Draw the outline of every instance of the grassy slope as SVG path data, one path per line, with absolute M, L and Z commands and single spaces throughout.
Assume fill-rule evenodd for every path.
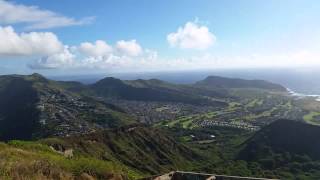
M 269 126 L 255 133 L 237 129 L 224 127 L 196 128 L 190 129 L 177 126 L 169 126 L 163 127 L 176 139 L 185 143 L 196 152 L 205 157 L 206 161 L 195 161 L 195 171 L 201 172 L 222 174 L 242 176 L 288 179 L 300 179 L 311 180 L 320 178 L 320 163 L 317 148 L 320 146 L 316 139 L 319 135 L 319 127 L 310 125 L 304 123 L 292 121 L 286 121 L 283 123 L 276 121 Z M 213 134 L 215 138 L 209 138 Z
M 165 135 L 163 131 L 147 127 L 128 127 L 126 128 L 122 128 L 115 130 L 110 130 L 99 133 L 95 133 L 82 137 L 72 137 L 57 141 L 56 139 L 51 139 L 43 140 L 42 142 L 55 147 L 59 147 L 64 149 L 69 148 L 75 149 L 77 153 L 86 156 L 106 160 L 117 160 L 126 165 L 146 174 L 156 174 L 178 169 L 192 169 L 194 160 L 201 160 L 201 157 L 193 151 L 184 145 L 177 142 L 169 136 Z
M 201 162 L 206 162 L 205 158 L 201 156 L 195 151 L 184 145 L 175 141 L 172 137 L 168 136 L 164 131 L 148 127 L 137 127 L 131 126 L 117 129 L 94 133 L 77 137 L 55 138 L 44 139 L 37 141 L 30 142 L 24 141 L 10 141 L 8 144 L 0 143 L 0 179 L 22 176 L 28 179 L 43 177 L 43 178 L 64 179 L 79 177 L 86 173 L 98 179 L 106 179 L 112 176 L 118 176 L 122 175 L 134 178 L 167 172 L 173 170 L 186 170 L 191 171 L 196 169 Z M 73 149 L 73 158 L 67 158 L 59 153 L 69 149 Z
M 319 179 L 320 162 L 305 155 L 292 150 L 284 153 L 278 148 L 269 145 L 269 140 L 255 140 L 259 133 L 251 139 L 252 132 L 231 128 L 215 127 L 208 129 L 197 128 L 192 130 L 175 127 L 160 130 L 148 127 L 136 127 L 132 126 L 78 137 L 56 138 L 45 139 L 35 142 L 12 141 L 7 144 L 0 143 L 0 178 L 23 176 L 32 178 L 39 177 L 60 177 L 65 179 L 79 177 L 86 173 L 97 178 L 107 179 L 111 176 L 118 176 L 123 175 L 134 178 L 167 172 L 173 170 L 181 170 L 233 175 L 290 179 L 297 177 L 301 179 Z M 254 157 L 258 159 L 244 159 L 237 156 L 239 152 L 247 145 L 256 141 L 267 144 L 261 147 L 272 148 L 267 151 L 258 147 L 256 152 L 261 153 Z M 55 151 L 62 151 L 73 148 L 73 158 L 67 158 Z M 311 148 L 308 144 L 317 147 L 316 143 L 307 143 L 300 150 L 304 151 Z M 214 141 L 206 141 L 211 134 L 215 135 Z M 277 136 L 278 132 L 271 131 L 272 135 Z M 316 131 L 308 130 L 309 134 Z M 193 134 L 196 138 L 189 138 Z M 51 150 L 51 146 L 57 150 Z M 303 136 L 300 130 L 299 134 Z
M 86 173 L 99 179 L 106 179 L 113 175 L 123 175 L 132 178 L 136 178 L 153 174 L 164 173 L 175 169 L 193 170 L 194 165 L 194 161 L 203 160 L 202 157 L 186 146 L 177 142 L 171 137 L 166 135 L 160 130 L 140 126 L 138 127 L 129 127 L 112 130 L 103 131 L 77 137 L 55 138 L 44 139 L 37 141 L 10 141 L 8 144 L 0 143 L 0 178 L 25 177 L 29 179 L 42 177 L 49 178 L 59 177 L 62 179 L 70 179 L 81 176 Z M 73 158 L 67 158 L 57 152 L 62 152 L 69 149 L 73 149 Z
M 3 163 L 0 167 L 0 176 L 5 177 L 14 177 L 20 175 L 31 178 L 40 177 L 49 177 L 58 176 L 66 179 L 71 178 L 78 177 L 86 173 L 94 177 L 103 179 L 113 175 L 125 175 L 131 178 L 135 178 L 168 172 L 172 170 L 179 170 L 216 173 L 235 175 L 249 175 L 239 171 L 234 171 L 240 167 L 232 165 L 230 168 L 226 163 L 233 157 L 232 149 L 237 147 L 243 141 L 241 137 L 234 132 L 238 132 L 243 135 L 243 131 L 223 129 L 217 130 L 204 130 L 185 132 L 174 131 L 161 130 L 148 127 L 127 127 L 79 137 L 57 138 L 44 139 L 36 142 L 11 141 L 7 144 L 1 144 L 0 149 L 0 153 Z M 223 143 L 218 146 L 214 144 L 206 144 L 188 143 L 187 147 L 184 142 L 179 144 L 177 139 L 172 138 L 188 133 L 203 134 L 210 133 L 214 133 L 217 137 L 218 142 Z M 73 158 L 67 158 L 55 151 L 63 151 L 68 149 L 73 149 Z M 223 146 L 227 147 L 222 154 L 220 148 Z M 50 146 L 55 148 L 57 150 L 52 150 Z
M 239 129 L 222 127 L 202 128 L 186 129 L 178 127 L 167 127 L 166 129 L 168 134 L 172 134 L 178 141 L 183 142 L 189 147 L 193 149 L 197 153 L 204 157 L 205 160 L 194 161 L 194 171 L 207 173 L 220 174 L 234 175 L 241 176 L 253 176 L 251 171 L 244 165 L 242 161 L 235 160 L 236 154 L 237 154 L 242 143 L 244 143 L 252 134 L 252 132 L 246 131 Z M 254 176 L 261 177 L 265 177 L 261 174 L 257 173 Z M 211 134 L 215 136 L 215 138 L 210 138 Z
M 306 168 L 311 167 L 313 171 L 318 171 L 319 163 L 311 161 L 303 157 L 291 155 L 289 159 L 293 161 L 289 166 L 285 165 L 282 169 L 274 171 L 265 170 L 265 165 L 270 164 L 270 159 L 268 154 L 264 157 L 263 161 L 249 161 L 235 160 L 233 156 L 237 153 L 239 146 L 247 138 L 247 134 L 239 130 L 223 130 L 216 131 L 208 130 L 208 132 L 217 135 L 222 131 L 221 136 L 217 136 L 217 141 L 213 143 L 198 143 L 188 142 L 188 146 L 177 143 L 163 132 L 155 129 L 147 130 L 147 128 L 137 127 L 139 128 L 124 128 L 93 134 L 83 137 L 73 137 L 62 139 L 47 139 L 36 142 L 25 142 L 15 141 L 5 144 L 0 144 L 0 156 L 2 160 L 0 164 L 0 176 L 5 177 L 13 177 L 21 175 L 31 178 L 44 176 L 53 177 L 73 178 L 75 176 L 80 176 L 87 173 L 93 176 L 103 178 L 108 177 L 112 174 L 127 174 L 131 178 L 149 174 L 155 174 L 177 169 L 184 170 L 193 170 L 234 175 L 272 177 L 294 177 L 294 175 L 305 176 L 312 174 L 308 177 L 315 177 L 316 172 L 309 171 L 306 173 L 301 172 Z M 51 145 L 61 150 L 71 148 L 75 150 L 75 156 L 69 159 L 50 149 L 47 145 Z M 200 134 L 206 131 L 194 129 L 189 131 L 191 121 L 187 118 L 181 118 L 182 131 L 194 134 L 198 133 Z M 53 87 L 64 89 L 72 88 L 75 86 L 64 83 L 51 83 Z M 190 134 L 185 134 L 177 138 L 183 141 L 190 141 Z M 275 157 L 272 153 L 271 162 L 278 159 L 279 154 L 275 153 Z M 260 103 L 260 101 L 253 100 L 249 107 L 253 106 Z M 120 119 L 124 119 L 121 112 L 116 112 Z M 31 80 L 43 81 L 37 77 L 31 77 Z M 211 117 L 214 114 L 206 114 Z M 292 176 L 289 172 L 294 171 Z M 233 105 L 228 108 L 233 109 Z M 283 154 L 279 158 L 284 158 Z M 175 128 L 174 123 L 171 127 Z M 176 131 L 180 131 L 177 127 Z
M 129 178 L 133 178 L 140 177 L 140 174 L 121 164 L 120 163 L 104 161 L 89 157 L 78 155 L 72 158 L 68 158 L 53 150 L 48 146 L 36 142 L 14 141 L 10 141 L 8 144 L 0 143 L 0 178 L 3 179 L 54 179 L 71 179 L 80 178 L 86 176 L 90 176 L 99 179 L 108 179 L 114 176 L 129 176 Z

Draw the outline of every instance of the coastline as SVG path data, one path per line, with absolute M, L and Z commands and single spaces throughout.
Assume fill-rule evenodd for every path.
M 316 101 L 320 101 L 320 95 L 312 94 L 308 95 L 310 94 L 305 94 L 296 92 L 290 89 L 291 88 L 286 88 L 290 96 L 297 97 L 297 98 L 301 98 L 310 97 L 315 98 Z

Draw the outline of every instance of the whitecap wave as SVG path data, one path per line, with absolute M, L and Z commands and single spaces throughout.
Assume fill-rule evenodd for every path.
M 289 88 L 286 88 L 288 92 L 290 95 L 298 98 L 311 97 L 315 98 L 316 101 L 320 101 L 320 95 L 312 94 L 307 94 L 299 93 L 294 91 Z

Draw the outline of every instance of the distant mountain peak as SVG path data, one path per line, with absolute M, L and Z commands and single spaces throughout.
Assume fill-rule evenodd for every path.
M 38 73 L 34 73 L 29 76 L 38 77 L 43 77 L 44 79 L 44 76 Z
M 43 82 L 48 82 L 49 80 L 45 77 L 42 75 L 38 73 L 34 73 L 28 76 L 26 76 L 26 79 L 29 80 Z
M 108 83 L 106 84 L 113 83 L 118 83 L 122 84 L 123 83 L 122 80 L 112 77 L 107 77 L 105 78 L 104 78 L 96 82 L 95 84 L 99 84 Z

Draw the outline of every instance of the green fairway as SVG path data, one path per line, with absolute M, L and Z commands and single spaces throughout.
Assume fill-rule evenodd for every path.
M 303 118 L 305 121 L 311 124 L 316 125 L 320 125 L 320 119 L 319 121 L 320 112 L 311 112 L 308 114 L 306 114 Z

